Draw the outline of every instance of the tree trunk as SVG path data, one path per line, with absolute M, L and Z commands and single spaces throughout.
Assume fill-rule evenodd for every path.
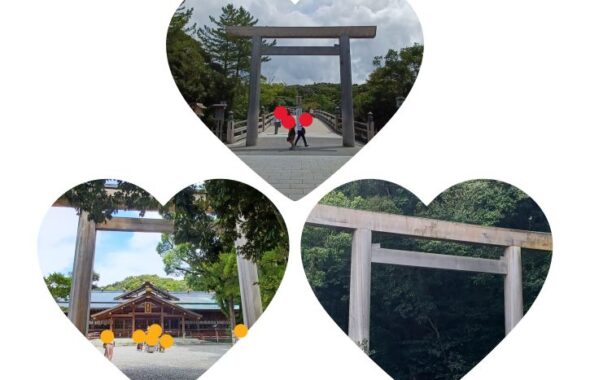
M 230 323 L 232 341 L 235 341 L 234 331 L 236 324 L 236 320 L 234 306 L 234 302 L 233 297 L 229 297 L 228 300 L 228 312 Z

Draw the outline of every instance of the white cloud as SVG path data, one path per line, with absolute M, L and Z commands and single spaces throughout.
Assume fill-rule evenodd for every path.
M 122 233 L 114 232 L 107 232 L 99 231 L 97 239 L 97 247 L 94 270 L 101 276 L 98 285 L 103 286 L 123 279 L 128 276 L 144 274 L 156 274 L 160 276 L 167 276 L 164 271 L 164 266 L 161 258 L 156 251 L 156 247 L 160 239 L 161 234 L 153 233 L 131 233 L 130 239 L 126 240 L 124 244 L 118 244 L 114 249 L 113 242 L 122 240 L 113 235 Z
M 155 274 L 166 277 L 161 257 L 155 251 L 161 235 L 156 233 L 124 233 L 99 231 L 97 234 L 94 270 L 101 275 L 99 285 L 104 285 L 121 280 L 129 275 L 148 274 Z M 40 228 L 38 244 L 38 255 L 43 275 L 55 272 L 68 273 L 72 271 L 73 266 L 78 218 L 74 209 L 68 208 L 51 208 L 44 219 Z M 137 212 L 121 212 L 116 216 L 125 217 L 137 217 Z M 156 212 L 147 212 L 145 218 L 161 219 L 160 215 Z
M 363 83 L 374 69 L 372 65 L 373 57 L 384 55 L 390 49 L 400 50 L 417 42 L 422 43 L 423 37 L 418 18 L 407 2 L 402 0 L 301 0 L 296 6 L 289 0 L 233 0 L 232 4 L 243 7 L 259 19 L 258 26 L 308 26 L 377 25 L 377 38 L 369 40 L 351 40 L 351 53 L 353 60 L 353 83 Z M 262 74 L 272 81 L 279 82 L 304 84 L 318 82 L 339 82 L 339 66 L 337 57 L 274 57 L 271 61 L 262 65 Z M 199 28 L 208 23 L 209 14 L 217 18 L 223 5 L 229 2 L 189 0 L 184 4 L 188 8 L 194 8 L 193 18 Z M 337 40 L 279 40 L 279 45 L 333 45 Z
M 46 275 L 53 272 L 71 272 L 73 265 L 78 218 L 74 209 L 68 208 L 51 208 L 48 212 L 43 221 L 39 232 L 38 247 L 38 255 L 43 275 Z

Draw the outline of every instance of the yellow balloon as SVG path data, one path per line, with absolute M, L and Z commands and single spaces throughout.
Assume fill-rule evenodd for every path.
M 239 338 L 242 338 L 246 336 L 248 332 L 248 327 L 243 324 L 239 324 L 235 326 L 234 331 L 235 336 Z
M 174 341 L 173 337 L 172 336 L 168 334 L 164 334 L 160 339 L 160 344 L 163 348 L 167 349 L 171 347 L 173 345 Z
M 150 334 L 149 333 L 146 337 L 145 342 L 147 344 L 150 346 L 156 346 L 158 342 L 159 338 L 158 336 Z
M 158 324 L 153 324 L 149 326 L 148 331 L 147 330 L 148 335 L 153 335 L 157 337 L 159 337 L 162 333 L 163 332 L 162 327 Z
M 132 340 L 137 344 L 145 342 L 146 337 L 146 333 L 143 330 L 139 329 L 135 331 L 132 336 Z
M 113 342 L 114 340 L 114 335 L 113 331 L 109 330 L 103 330 L 100 335 L 100 338 L 103 343 L 108 344 Z

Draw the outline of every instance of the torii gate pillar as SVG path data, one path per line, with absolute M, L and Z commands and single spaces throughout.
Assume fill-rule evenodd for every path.
M 343 146 L 348 147 L 355 147 L 354 122 L 352 91 L 351 55 L 350 52 L 350 38 L 348 35 L 340 36 L 340 67 L 341 89 L 341 101 L 342 123 Z
M 245 325 L 249 328 L 255 323 L 263 312 L 257 266 L 252 260 L 247 259 L 239 253 L 240 249 L 246 242 L 246 240 L 243 236 L 238 238 L 235 242 L 237 253 L 237 266 L 242 308 L 242 314 Z
M 69 303 L 68 317 L 81 333 L 86 335 L 88 330 L 88 323 L 90 307 L 90 297 L 92 285 L 93 265 L 95 252 L 96 232 L 96 227 L 94 222 L 88 220 L 88 212 L 80 211 L 77 234 L 71 287 Z
M 289 55 L 293 56 L 312 55 L 316 56 L 327 55 L 338 55 L 340 59 L 341 100 L 343 147 L 355 147 L 353 103 L 352 96 L 352 76 L 350 46 L 350 38 L 357 38 L 373 39 L 376 35 L 376 26 L 304 27 L 260 27 L 230 26 L 225 29 L 230 37 L 251 38 L 252 42 L 249 100 L 247 126 L 246 146 L 255 146 L 257 143 L 260 106 L 260 87 L 261 65 L 262 56 L 273 55 Z M 339 39 L 339 45 L 331 46 L 263 46 L 263 38 Z
M 252 36 L 252 43 L 251 65 L 250 78 L 249 102 L 247 125 L 246 146 L 253 146 L 257 145 L 258 127 L 260 104 L 260 87 L 261 65 L 261 56 L 262 40 L 261 36 Z

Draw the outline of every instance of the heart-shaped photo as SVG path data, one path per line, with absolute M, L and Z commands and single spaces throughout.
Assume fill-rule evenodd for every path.
M 264 179 L 288 197 L 296 201 L 310 192 L 334 173 L 385 127 L 407 97 L 418 75 L 423 56 L 423 37 L 417 16 L 406 1 L 342 0 L 302 0 L 295 5 L 289 0 L 237 0 L 229 2 L 185 0 L 172 17 L 167 36 L 167 54 L 172 76 L 184 99 L 213 134 Z
M 38 254 L 47 288 L 67 318 L 109 360 L 131 379 L 194 379 L 200 376 L 240 339 L 244 338 L 273 297 L 283 277 L 288 257 L 288 232 L 279 211 L 265 196 L 250 186 L 230 180 L 211 180 L 188 187 L 177 194 L 164 207 L 148 193 L 135 185 L 120 180 L 99 180 L 82 184 L 68 191 L 53 204 L 40 229 Z
M 309 215 L 302 237 L 303 262 L 308 280 L 320 303 L 340 328 L 389 375 L 400 380 L 460 379 L 484 358 L 517 325 L 536 299 L 546 279 L 551 261 L 552 239 L 548 222 L 539 206 L 521 190 L 505 183 L 489 180 L 474 180 L 452 186 L 426 206 L 410 192 L 395 184 L 377 180 L 361 180 L 344 185 L 325 196 Z

